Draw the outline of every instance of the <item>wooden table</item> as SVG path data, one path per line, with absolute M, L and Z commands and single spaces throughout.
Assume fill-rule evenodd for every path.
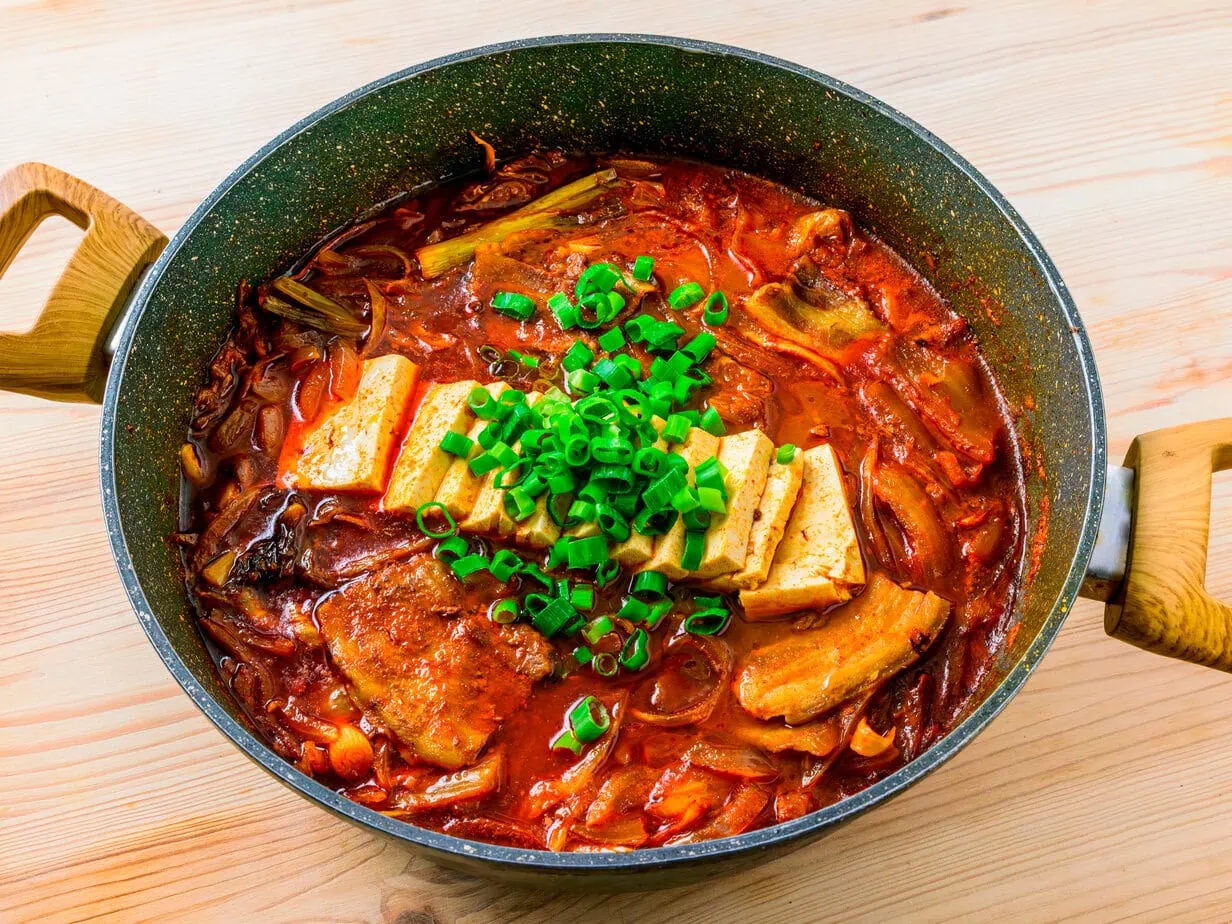
M 991 730 L 918 787 L 817 845 L 742 875 L 653 896 L 560 895 L 512 890 L 448 873 L 330 816 L 282 788 L 235 751 L 180 692 L 145 640 L 124 598 L 104 535 L 97 486 L 98 409 L 0 395 L 0 920 L 13 920 L 448 921 L 736 922 L 842 920 L 1229 919 L 1232 884 L 1232 678 L 1155 657 L 1104 638 L 1098 605 L 1079 604 L 1043 665 Z M 56 164 L 115 195 L 170 233 L 240 160 L 292 121 L 345 91 L 411 63 L 468 46 L 543 33 L 603 29 L 686 34 L 755 48 L 820 69 L 872 92 L 930 127 L 971 159 L 1022 211 L 1055 258 L 1086 318 L 1103 376 L 1114 459 L 1137 431 L 1229 413 L 1232 372 L 1232 13 L 1227 4 L 1015 2 L 947 6 L 938 0 L 873 4 L 757 2 L 400 3 L 171 0 L 133 4 L 0 0 L 0 169 L 33 158 Z M 40 234 L 0 286 L 0 327 L 27 324 L 71 238 L 61 227 Z M 1217 484 L 1211 587 L 1232 597 L 1232 479 Z

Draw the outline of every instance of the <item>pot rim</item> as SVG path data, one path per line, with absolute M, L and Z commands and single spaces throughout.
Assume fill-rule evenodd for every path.
M 316 110 L 265 144 L 222 181 L 182 225 L 135 292 L 108 378 L 102 414 L 100 449 L 100 486 L 108 535 L 121 581 L 144 632 L 177 682 L 211 722 L 252 760 L 289 787 L 337 815 L 390 836 L 447 856 L 480 860 L 529 872 L 576 871 L 612 872 L 670 868 L 764 850 L 815 834 L 852 819 L 909 787 L 956 754 L 996 717 L 1021 687 L 1051 645 L 1075 600 L 1094 544 L 1103 500 L 1106 458 L 1106 434 L 1101 388 L 1088 336 L 1067 287 L 1041 243 L 1004 196 L 963 157 L 921 125 L 867 93 L 827 75 L 780 58 L 725 44 L 654 34 L 579 33 L 521 39 L 460 51 L 400 70 L 361 87 Z M 993 203 L 1027 246 L 1066 318 L 1080 361 L 1093 435 L 1089 494 L 1085 500 L 1086 516 L 1071 566 L 1056 603 L 1027 651 L 975 710 L 918 758 L 861 792 L 803 817 L 740 835 L 685 845 L 639 849 L 628 853 L 568 853 L 521 849 L 462 839 L 401 822 L 351 801 L 294 768 L 221 707 L 191 673 L 160 626 L 141 586 L 122 531 L 116 486 L 115 419 L 128 354 L 146 306 L 167 267 L 218 201 L 270 154 L 319 121 L 384 88 L 453 64 L 526 48 L 595 43 L 665 46 L 709 55 L 736 57 L 806 78 L 822 89 L 846 96 L 915 134 L 966 176 Z

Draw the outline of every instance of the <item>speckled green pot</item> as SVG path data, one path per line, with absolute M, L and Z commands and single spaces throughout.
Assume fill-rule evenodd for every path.
M 411 849 L 464 870 L 547 886 L 650 888 L 710 875 L 799 847 L 906 788 L 956 753 L 1004 707 L 1044 653 L 1076 596 L 1097 527 L 1105 461 L 1103 413 L 1090 347 L 1064 284 L 1038 242 L 1009 204 L 971 166 L 927 131 L 878 101 L 817 72 L 742 50 L 680 39 L 639 36 L 572 36 L 511 43 L 454 55 L 390 76 L 329 105 L 275 139 L 232 174 L 186 222 L 140 287 L 107 384 L 102 443 L 102 486 L 111 541 L 127 591 L 149 638 L 180 684 L 214 723 L 256 762 L 295 790 L 341 816 L 402 841 Z M 917 266 L 972 324 L 1011 400 L 1034 395 L 1034 410 L 1021 421 L 1023 434 L 1041 450 L 1047 477 L 1029 474 L 1031 529 L 1038 529 L 1044 503 L 1052 510 L 1044 556 L 1020 603 L 1021 630 L 975 711 L 923 757 L 851 799 L 802 819 L 735 838 L 621 854 L 551 854 L 469 842 L 416 829 L 341 798 L 278 759 L 251 733 L 217 676 L 190 618 L 175 554 L 166 538 L 177 526 L 177 450 L 186 430 L 192 394 L 232 320 L 236 280 L 268 277 L 330 231 L 400 191 L 479 169 L 479 157 L 466 129 L 475 129 L 507 157 L 539 146 L 681 155 L 744 168 L 845 208 Z M 979 297 L 988 295 L 1004 304 L 1004 322 L 994 327 Z

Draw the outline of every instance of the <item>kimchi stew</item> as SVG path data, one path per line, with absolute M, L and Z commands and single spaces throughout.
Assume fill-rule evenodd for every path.
M 842 211 L 746 173 L 692 162 L 540 152 L 497 166 L 489 148 L 487 176 L 403 198 L 325 241 L 282 276 L 239 290 L 237 322 L 200 388 L 183 455 L 186 583 L 220 674 L 256 730 L 285 760 L 353 801 L 411 824 L 474 840 L 553 851 L 619 851 L 726 837 L 799 817 L 851 795 L 914 759 L 955 725 L 1009 637 L 1023 551 L 1024 495 L 1018 448 L 1007 407 L 965 323 L 911 266 Z

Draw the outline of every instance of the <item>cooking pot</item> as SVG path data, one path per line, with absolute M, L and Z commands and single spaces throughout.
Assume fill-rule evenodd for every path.
M 1041 660 L 1080 591 L 1107 600 L 1106 629 L 1115 637 L 1169 655 L 1232 671 L 1232 611 L 1204 591 L 1211 471 L 1232 466 L 1232 419 L 1143 434 L 1107 479 L 1104 415 L 1095 363 L 1078 312 L 1052 261 L 1012 207 L 969 163 L 925 129 L 868 95 L 807 68 L 743 50 L 683 39 L 627 35 L 580 35 L 513 42 L 452 55 L 397 73 L 333 102 L 271 141 L 222 182 L 168 243 L 157 229 L 97 190 L 48 166 L 25 164 L 0 177 L 0 273 L 43 217 L 56 212 L 80 226 L 86 234 L 30 333 L 0 336 L 0 387 L 56 399 L 103 401 L 100 456 L 102 496 L 113 555 L 137 618 L 176 680 L 225 735 L 269 773 L 337 815 L 388 835 L 449 866 L 543 886 L 644 887 L 680 883 L 801 846 L 906 788 L 952 756 L 1001 711 Z M 854 796 L 800 819 L 731 838 L 617 854 L 548 853 L 467 841 L 404 824 L 341 797 L 280 759 L 255 736 L 217 674 L 191 616 L 176 552 L 166 539 L 177 528 L 178 462 L 195 390 L 233 320 L 236 284 L 277 273 L 329 232 L 402 191 L 478 170 L 482 159 L 467 130 L 475 130 L 508 157 L 539 147 L 678 155 L 745 169 L 841 207 L 915 265 L 969 322 L 1013 406 L 1027 451 L 1028 547 L 1013 639 L 962 721 L 920 758 Z

